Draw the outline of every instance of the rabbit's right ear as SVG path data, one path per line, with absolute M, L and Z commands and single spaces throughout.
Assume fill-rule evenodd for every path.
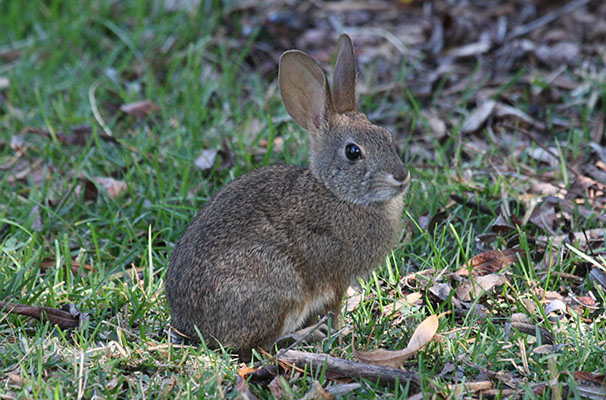
M 309 131 L 317 131 L 328 117 L 328 113 L 332 112 L 332 107 L 328 85 L 325 73 L 316 61 L 305 53 L 297 50 L 288 50 L 281 56 L 279 64 L 279 88 L 283 102 L 289 114 L 300 126 Z

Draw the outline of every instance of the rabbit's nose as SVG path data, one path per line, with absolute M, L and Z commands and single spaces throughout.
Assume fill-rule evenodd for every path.
M 394 179 L 401 183 L 404 183 L 409 177 L 409 171 L 404 166 L 400 165 L 393 174 Z

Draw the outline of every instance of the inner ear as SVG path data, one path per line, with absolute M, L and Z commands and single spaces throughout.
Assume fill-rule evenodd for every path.
M 337 56 L 333 81 L 333 98 L 335 111 L 342 113 L 356 110 L 355 88 L 356 80 L 356 69 L 353 45 L 351 38 L 347 34 L 343 34 L 338 38 Z
M 325 73 L 316 61 L 307 54 L 297 50 L 291 50 L 284 53 L 280 59 L 278 80 L 282 100 L 290 116 L 307 131 L 317 131 L 328 118 L 328 114 L 332 111 L 331 100 Z

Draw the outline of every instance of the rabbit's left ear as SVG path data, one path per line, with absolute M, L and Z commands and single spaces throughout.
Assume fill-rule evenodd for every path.
M 333 112 L 328 84 L 325 73 L 317 62 L 307 54 L 297 50 L 288 50 L 281 56 L 279 66 L 279 88 L 283 102 L 290 116 L 301 126 L 312 133 L 319 132 L 321 128 L 329 119 Z
M 336 112 L 341 113 L 356 110 L 356 98 L 355 94 L 356 74 L 356 69 L 352 39 L 347 34 L 342 34 L 338 40 L 338 52 L 333 79 L 332 96 L 333 104 Z

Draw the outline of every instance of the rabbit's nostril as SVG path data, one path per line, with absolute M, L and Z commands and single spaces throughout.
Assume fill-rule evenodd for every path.
M 398 180 L 397 181 L 402 183 L 407 180 L 407 179 L 409 175 L 409 171 L 403 166 L 402 166 L 396 170 L 393 174 L 394 179 Z

